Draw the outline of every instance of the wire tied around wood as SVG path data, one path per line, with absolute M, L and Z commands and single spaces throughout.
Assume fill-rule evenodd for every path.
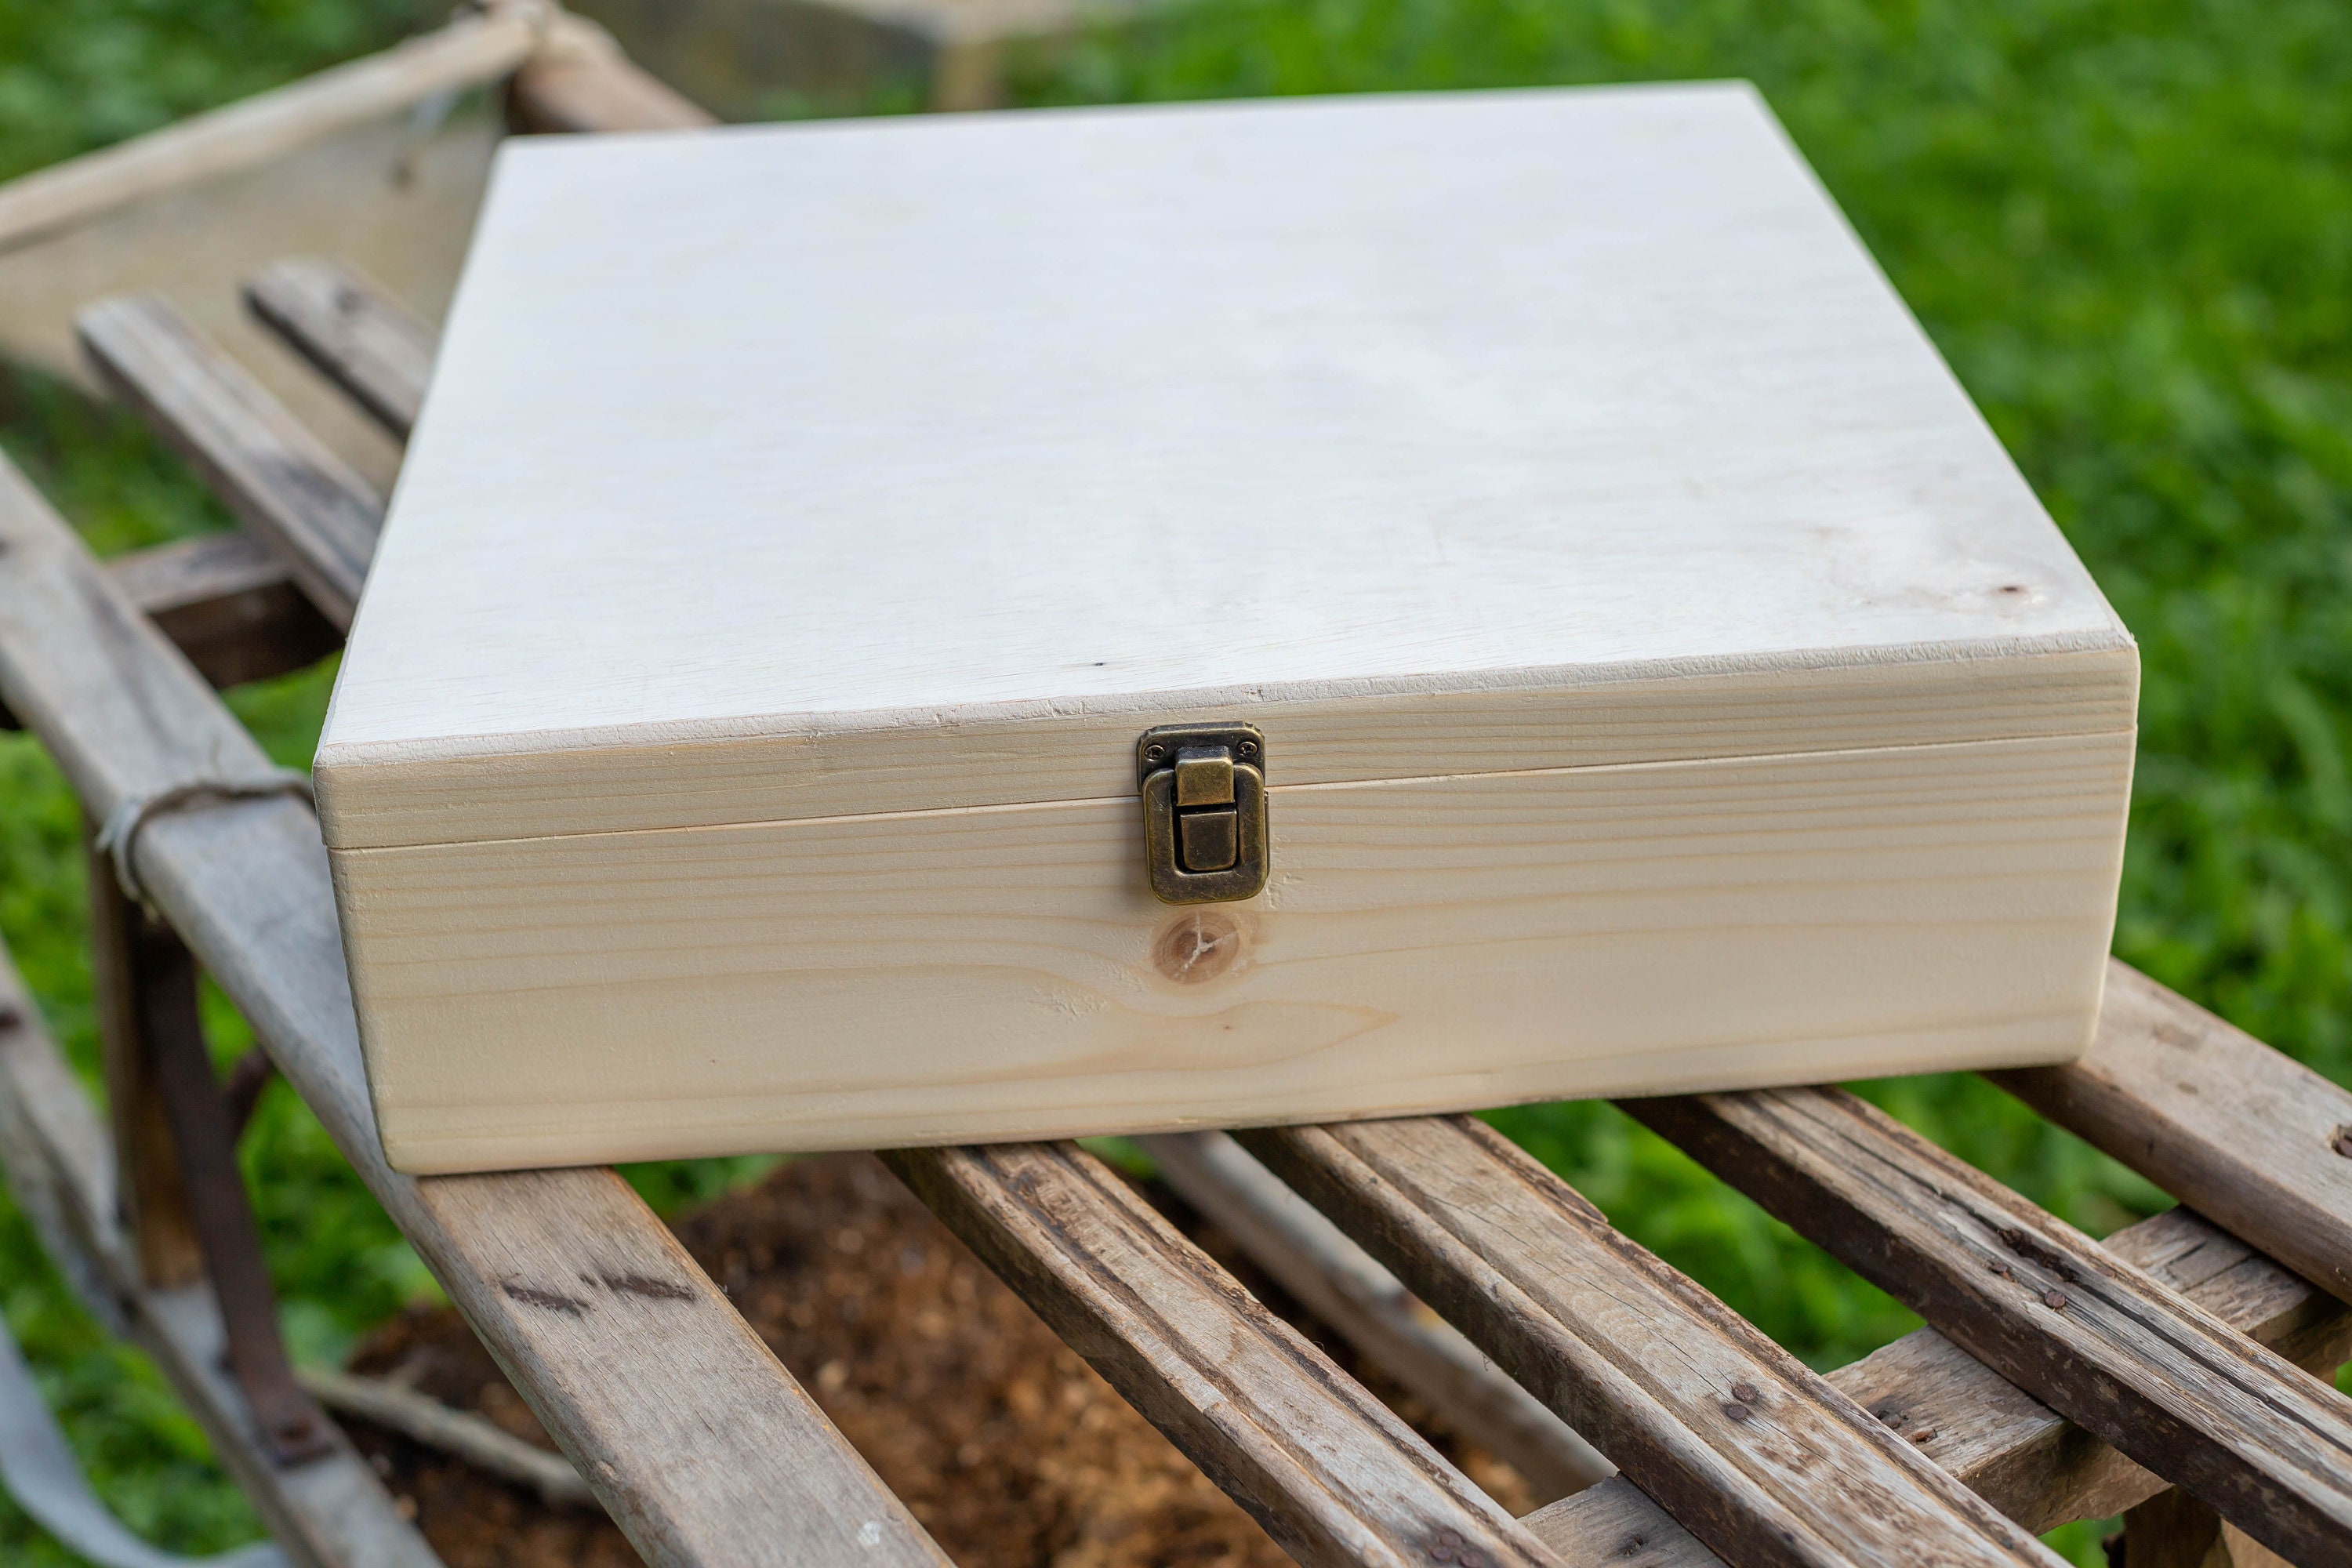
M 201 803 L 222 803 L 293 795 L 316 806 L 314 787 L 309 773 L 291 769 L 282 769 L 248 780 L 195 779 L 162 791 L 128 797 L 110 813 L 96 837 L 96 849 L 109 859 L 124 897 L 145 908 L 152 904 L 135 867 L 134 849 L 138 835 L 154 816 L 182 810 Z

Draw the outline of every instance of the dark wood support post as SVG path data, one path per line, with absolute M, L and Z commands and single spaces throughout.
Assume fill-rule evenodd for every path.
M 179 936 L 119 887 L 110 860 L 93 846 L 89 852 L 91 922 L 110 1104 L 116 1125 L 120 1190 L 146 1284 L 157 1289 L 195 1284 L 209 1276 L 226 1326 L 229 1368 L 247 1398 L 263 1444 L 280 1464 L 299 1463 L 331 1451 L 332 1429 L 295 1378 L 282 1342 L 257 1225 L 236 1159 L 236 1126 L 212 1065 L 198 1011 L 197 964 Z
M 92 847 L 88 854 L 93 987 L 118 1171 L 117 1187 L 123 1226 L 133 1239 L 143 1280 L 150 1289 L 168 1289 L 196 1282 L 205 1276 L 204 1257 L 155 1069 L 151 1031 L 156 1016 L 183 1012 L 193 1025 L 196 1004 L 195 968 L 184 945 L 121 890 L 109 859 Z

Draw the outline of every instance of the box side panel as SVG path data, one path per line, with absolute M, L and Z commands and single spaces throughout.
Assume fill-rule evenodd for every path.
M 1736 670 L 1601 668 L 1438 689 L 1248 691 L 1188 699 L 1162 694 L 1025 711 L 845 716 L 833 729 L 763 733 L 509 737 L 468 753 L 327 746 L 317 760 L 322 821 L 331 846 L 355 848 L 667 828 L 1123 796 L 1133 789 L 1133 738 L 1155 723 L 1246 719 L 1269 731 L 1276 786 L 2076 734 L 2131 729 L 2136 716 L 2137 651 L 2119 634 L 2097 648 L 1901 656 Z
M 1276 789 L 1272 803 L 1275 879 L 1251 902 L 1178 910 L 1155 903 L 1143 885 L 1139 809 L 1131 800 L 336 854 L 378 1115 L 394 1164 L 420 1173 L 749 1151 L 854 1147 L 1384 1115 L 1570 1096 L 1659 1092 L 2065 1059 L 2088 1043 L 2114 913 L 2133 740 L 2126 731 L 2023 741 Z

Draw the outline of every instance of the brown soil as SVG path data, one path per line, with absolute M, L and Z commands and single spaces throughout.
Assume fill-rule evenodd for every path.
M 1189 1564 L 1276 1568 L 1288 1561 L 1268 1538 L 1092 1372 L 868 1155 L 790 1162 L 760 1184 L 680 1216 L 678 1237 L 849 1439 L 961 1568 L 1182 1568 Z M 595 1512 L 560 1510 L 436 1451 L 356 1422 L 346 1425 L 450 1568 L 636 1568 L 637 1559 L 615 1528 Z M 457 1315 L 448 1309 L 415 1310 L 375 1330 L 352 1355 L 353 1371 L 394 1377 L 542 1446 L 546 1436 Z M 1147 1185 L 1147 1195 L 1274 1309 L 1300 1326 L 1514 1512 L 1528 1506 L 1525 1485 L 1508 1468 L 1463 1443 L 1300 1309 L 1171 1194 Z

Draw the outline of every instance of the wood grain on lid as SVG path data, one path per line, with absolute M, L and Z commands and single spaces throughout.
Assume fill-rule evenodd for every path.
M 1367 707 L 1388 778 L 1456 771 L 1413 709 L 1647 677 L 1748 679 L 1787 703 L 1781 751 L 1828 747 L 1805 694 L 1824 670 L 2129 652 L 2129 640 L 1961 391 L 1750 91 L 1716 85 L 1103 111 L 511 146 L 503 156 L 346 662 L 322 753 L 339 847 L 501 836 L 454 807 L 405 828 L 368 820 L 370 774 L 445 794 L 442 765 L 677 747 L 677 775 L 746 766 L 737 742 L 818 742 L 829 773 L 923 729 L 1155 721 L 1200 706 Z M 657 826 L 634 786 L 599 787 L 593 767 L 526 771 L 563 832 Z M 988 804 L 966 768 L 920 773 L 888 810 Z M 1097 794 L 1090 758 L 1043 748 L 1027 800 Z M 1995 736 L 2046 732 L 2030 679 L 1987 721 Z M 815 800 L 734 801 L 719 820 L 833 813 Z M 1703 727 L 1622 761 L 1703 749 Z M 1558 731 L 1517 767 L 1571 763 Z

